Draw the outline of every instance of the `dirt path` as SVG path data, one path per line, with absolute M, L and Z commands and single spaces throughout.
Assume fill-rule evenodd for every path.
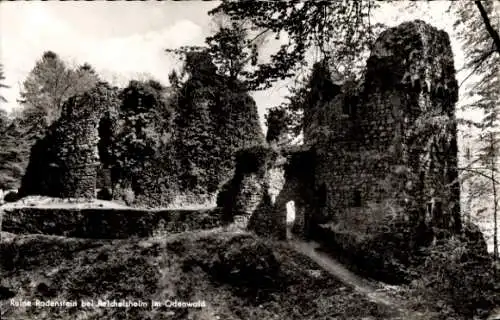
M 357 291 L 366 295 L 369 300 L 378 304 L 383 304 L 391 307 L 399 311 L 401 315 L 399 319 L 423 319 L 427 318 L 422 313 L 409 311 L 404 307 L 405 303 L 403 301 L 388 295 L 381 291 L 382 287 L 376 283 L 369 281 L 358 276 L 349 270 L 336 260 L 327 254 L 317 250 L 320 246 L 318 243 L 311 241 L 306 242 L 298 239 L 294 239 L 289 241 L 290 246 L 297 252 L 305 255 L 314 261 L 326 271 Z

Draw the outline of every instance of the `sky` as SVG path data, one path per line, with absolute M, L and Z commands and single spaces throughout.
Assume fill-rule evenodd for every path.
M 187 45 L 202 45 L 205 37 L 212 32 L 210 17 L 206 13 L 219 2 L 192 1 L 176 2 L 171 1 L 119 2 L 98 1 L 92 2 L 52 1 L 46 2 L 20 1 L 10 2 L 0 1 L 0 60 L 4 67 L 5 83 L 11 87 L 1 92 L 10 102 L 0 105 L 9 111 L 16 107 L 20 85 L 45 50 L 53 50 L 72 66 L 86 62 L 90 63 L 104 79 L 118 85 L 122 85 L 134 78 L 151 77 L 168 84 L 168 74 L 178 63 L 170 56 L 164 53 L 164 49 Z M 392 26 L 408 20 L 421 19 L 449 32 L 455 57 L 456 69 L 460 68 L 463 61 L 463 54 L 452 28 L 453 19 L 445 13 L 447 5 L 446 1 L 433 1 L 429 4 L 419 4 L 415 10 L 406 10 L 404 1 L 385 5 L 376 13 L 374 21 L 380 21 Z M 269 90 L 253 93 L 262 121 L 267 108 L 281 104 L 287 92 L 285 82 L 281 82 Z M 458 73 L 459 83 L 464 73 Z

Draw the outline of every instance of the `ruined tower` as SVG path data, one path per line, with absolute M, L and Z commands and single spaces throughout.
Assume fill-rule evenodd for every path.
M 86 198 L 94 198 L 96 194 L 96 184 L 98 168 L 101 164 L 99 153 L 99 126 L 102 120 L 117 112 L 118 100 L 117 93 L 105 83 L 101 83 L 89 92 L 71 98 L 64 104 L 61 116 L 49 129 L 45 137 L 37 142 L 32 149 L 30 160 L 26 173 L 22 181 L 20 192 L 21 196 L 30 195 L 42 195 L 55 197 Z
M 332 222 L 347 230 L 366 232 L 389 219 L 399 218 L 434 227 L 453 233 L 460 231 L 459 204 L 459 187 L 457 179 L 457 153 L 455 105 L 459 95 L 449 38 L 447 34 L 421 21 L 413 21 L 388 29 L 380 35 L 367 62 L 367 68 L 362 81 L 332 86 L 338 93 L 313 105 L 305 114 L 304 142 L 316 151 L 315 188 L 325 194 L 325 206 L 314 213 L 317 223 Z

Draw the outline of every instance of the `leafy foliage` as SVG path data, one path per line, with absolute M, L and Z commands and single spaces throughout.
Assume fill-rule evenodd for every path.
M 500 90 L 500 76 L 500 39 L 498 33 L 500 29 L 498 10 L 498 4 L 493 1 L 464 1 L 450 3 L 450 10 L 457 15 L 455 26 L 461 41 L 466 59 L 464 68 L 471 71 L 461 84 L 467 84 L 466 89 L 472 101 L 465 105 L 465 109 L 479 111 L 484 116 L 477 125 L 480 129 L 472 137 L 468 137 L 476 147 L 469 155 L 464 181 L 469 185 L 470 193 L 469 198 L 481 198 L 479 210 L 492 212 L 494 245 L 494 256 L 498 258 L 498 197 L 497 193 L 498 185 L 498 145 L 500 141 Z M 467 83 L 470 77 L 475 74 L 477 78 Z
M 206 41 L 214 63 L 215 65 L 219 66 L 218 70 L 219 74 L 227 76 L 232 80 L 236 80 L 238 76 L 242 73 L 249 60 L 253 59 L 252 64 L 256 63 L 254 54 L 257 49 L 256 45 L 252 46 L 249 51 L 245 46 L 248 34 L 241 24 L 233 21 L 230 26 L 221 25 L 217 33 L 213 36 L 207 38 Z
M 9 88 L 9 86 L 5 85 L 3 82 L 6 79 L 3 72 L 3 66 L 4 65 L 0 64 L 0 81 L 3 81 L 0 84 L 0 88 Z M 7 100 L 4 96 L 0 95 L 0 101 L 3 102 L 7 102 Z
M 0 134 L 0 189 L 18 189 L 22 176 L 24 175 L 25 167 L 29 158 L 30 147 L 25 140 L 21 139 L 22 133 L 22 125 L 17 117 L 9 121 L 6 117 L 2 117 L 2 128 Z
M 495 277 L 490 258 L 482 254 L 468 243 L 455 240 L 448 240 L 427 249 L 424 253 L 425 259 L 418 269 L 423 278 L 418 282 L 420 289 L 417 294 L 423 295 L 425 300 L 434 302 L 434 308 L 441 308 L 439 314 L 453 316 L 457 314 L 471 318 L 475 315 L 483 315 L 500 303 L 499 296 L 498 277 Z
M 257 110 L 255 103 L 238 82 L 227 77 L 216 74 L 216 69 L 208 52 L 193 52 L 187 54 L 185 70 L 189 73 L 190 77 L 179 90 L 178 104 L 175 122 L 175 148 L 177 157 L 180 161 L 180 172 L 179 179 L 181 190 L 188 191 L 214 192 L 227 177 L 233 166 L 234 154 L 238 149 L 263 142 L 263 137 L 260 127 Z
M 280 141 L 287 138 L 283 136 L 287 135 L 288 128 L 290 124 L 290 120 L 287 113 L 287 109 L 278 107 L 274 107 L 269 110 L 265 117 L 266 119 L 266 124 L 268 129 L 267 131 L 266 140 L 269 142 L 277 141 L 275 142 L 282 142 Z M 284 141 L 286 144 L 286 140 Z
M 115 141 L 112 146 L 114 159 L 112 176 L 112 180 L 124 187 L 129 185 L 136 196 L 145 195 L 152 196 L 156 201 L 150 205 L 166 203 L 161 196 L 163 190 L 166 197 L 170 196 L 168 188 L 174 181 L 167 179 L 175 173 L 175 167 L 171 166 L 173 156 L 171 153 L 173 129 L 172 123 L 174 114 L 172 108 L 167 102 L 164 96 L 164 86 L 152 80 L 145 82 L 131 81 L 127 87 L 120 93 L 121 103 L 121 110 Z
M 64 103 L 68 98 L 77 94 L 82 93 L 92 88 L 98 82 L 98 77 L 93 69 L 89 64 L 85 64 L 75 69 L 69 68 L 63 60 L 61 60 L 57 54 L 51 51 L 47 51 L 43 55 L 41 59 L 36 62 L 35 66 L 23 83 L 23 88 L 21 92 L 21 103 L 31 112 L 35 112 L 45 120 L 45 125 L 47 126 L 54 122 L 60 115 Z
M 258 50 L 251 51 L 251 59 L 257 66 L 250 71 L 242 72 L 251 88 L 265 88 L 270 86 L 274 81 L 295 75 L 298 70 L 307 65 L 307 54 L 312 53 L 319 61 L 325 59 L 333 63 L 335 69 L 347 74 L 351 73 L 352 69 L 360 60 L 361 55 L 369 49 L 380 26 L 370 24 L 370 13 L 379 5 L 374 1 L 298 2 L 261 2 L 255 3 L 247 1 L 223 1 L 220 5 L 211 11 L 211 15 L 222 14 L 246 27 L 248 31 L 258 33 L 255 37 L 245 40 L 245 48 L 251 48 L 261 35 L 268 33 L 274 34 L 277 40 L 286 39 L 278 51 L 272 54 L 269 62 L 258 63 L 259 54 Z M 223 36 L 226 30 L 221 30 L 211 39 L 217 39 Z

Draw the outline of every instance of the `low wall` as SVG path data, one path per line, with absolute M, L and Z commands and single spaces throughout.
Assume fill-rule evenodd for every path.
M 122 239 L 132 237 L 148 237 L 157 235 L 218 227 L 222 225 L 221 210 L 217 208 L 201 210 L 155 210 L 100 208 L 84 208 L 80 209 L 70 208 L 38 208 L 25 207 L 6 209 L 3 214 L 1 230 L 17 234 L 42 234 L 84 238 L 115 239 Z

